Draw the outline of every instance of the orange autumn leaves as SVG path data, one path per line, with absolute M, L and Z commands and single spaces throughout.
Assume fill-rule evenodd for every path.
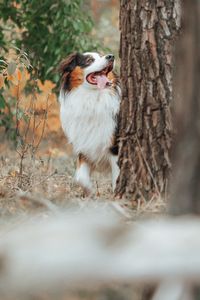
M 43 84 L 39 79 L 37 82 L 38 87 L 41 92 L 40 94 L 36 94 L 37 101 L 36 102 L 36 112 L 38 112 L 38 114 L 43 111 L 47 108 L 48 109 L 47 113 L 46 128 L 45 135 L 47 135 L 50 133 L 56 133 L 60 134 L 61 124 L 60 126 L 59 111 L 59 105 L 57 99 L 56 94 L 52 92 L 52 90 L 55 86 L 55 84 L 48 80 L 46 80 Z M 47 105 L 47 101 L 48 103 L 48 108 Z
M 19 122 L 19 126 L 22 134 L 26 130 L 28 121 L 29 131 L 28 135 L 30 140 L 34 136 L 34 140 L 36 141 L 40 139 L 41 135 L 48 138 L 49 134 L 54 133 L 60 134 L 59 107 L 55 93 L 53 91 L 55 84 L 47 79 L 43 84 L 40 80 L 31 81 L 31 92 L 28 93 L 28 96 L 25 92 L 25 89 L 30 79 L 30 75 L 25 66 L 20 65 L 19 68 L 13 61 L 13 67 L 11 62 L 10 62 L 4 72 L 0 74 L 0 90 L 1 88 L 5 89 L 4 94 L 4 98 L 8 100 L 11 96 L 14 100 L 13 102 L 19 107 L 20 114 L 18 114 Z M 9 87 L 5 86 L 5 78 L 9 83 Z M 9 71 L 9 65 L 11 66 Z M 12 110 L 15 110 L 14 106 Z
M 10 86 L 9 90 L 10 94 L 14 97 L 16 97 L 20 96 L 26 85 L 28 80 L 30 79 L 30 75 L 26 69 L 21 70 L 17 68 L 16 69 L 12 75 L 7 74 L 7 80 L 11 83 Z

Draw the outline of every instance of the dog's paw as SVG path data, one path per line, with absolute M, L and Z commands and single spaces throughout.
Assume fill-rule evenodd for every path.
M 93 189 L 91 188 L 89 189 L 82 186 L 81 185 L 83 192 L 83 197 L 93 197 L 95 194 Z
M 76 184 L 82 187 L 83 191 L 85 197 L 91 196 L 94 192 L 93 193 L 93 188 L 92 183 L 89 177 L 88 176 L 84 176 L 84 174 L 79 172 L 76 172 L 75 176 L 75 180 Z

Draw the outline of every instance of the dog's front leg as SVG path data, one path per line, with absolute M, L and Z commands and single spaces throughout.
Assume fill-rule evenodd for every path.
M 85 195 L 87 196 L 91 194 L 93 190 L 92 188 L 92 184 L 90 176 L 91 174 L 91 168 L 90 164 L 83 154 L 79 154 L 77 161 L 77 168 L 75 174 L 75 179 L 78 184 L 82 187 Z
M 115 191 L 117 178 L 118 178 L 120 170 L 117 161 L 118 163 L 118 156 L 116 155 L 111 155 L 110 160 L 112 175 L 112 186 L 113 192 Z

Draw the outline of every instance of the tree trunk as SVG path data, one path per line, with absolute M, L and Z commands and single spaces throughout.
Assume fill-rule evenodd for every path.
M 121 170 L 116 190 L 116 194 L 120 196 L 125 195 L 134 200 L 141 198 L 149 199 L 155 195 L 165 191 L 171 166 L 169 154 L 171 143 L 172 134 L 171 115 L 172 85 L 172 71 L 173 65 L 172 54 L 173 45 L 177 32 L 180 27 L 180 7 L 179 0 L 121 0 L 120 15 L 121 43 L 120 47 L 121 67 L 122 91 L 122 100 L 119 118 L 119 139 L 120 143 L 119 152 L 119 165 Z
M 174 151 L 174 163 L 171 187 L 172 191 L 170 207 L 171 213 L 176 214 L 195 213 L 200 215 L 200 0 L 184 0 L 183 33 L 182 38 L 179 44 L 177 56 L 177 70 L 175 88 L 175 94 L 176 98 L 175 105 L 175 123 L 177 130 L 177 136 Z

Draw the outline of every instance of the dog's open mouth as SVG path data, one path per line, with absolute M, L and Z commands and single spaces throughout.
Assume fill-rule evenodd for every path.
M 107 86 L 110 86 L 112 84 L 112 80 L 111 82 L 108 77 L 108 73 L 112 71 L 113 69 L 113 62 L 107 66 L 107 67 L 100 71 L 91 73 L 87 75 L 86 79 L 90 84 L 97 85 L 99 89 L 103 89 Z

